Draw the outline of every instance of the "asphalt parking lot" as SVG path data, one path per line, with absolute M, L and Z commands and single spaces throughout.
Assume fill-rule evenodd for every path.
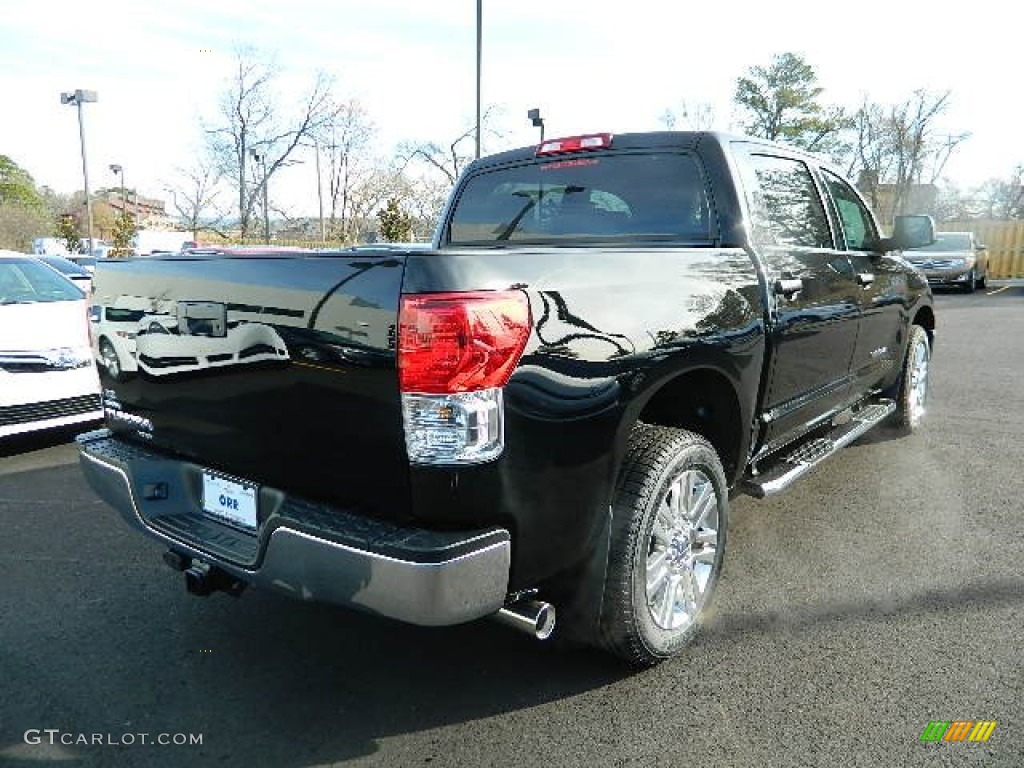
M 1024 288 L 937 295 L 938 338 L 927 427 L 906 439 L 881 430 L 871 433 L 780 498 L 735 500 L 726 562 L 715 611 L 694 645 L 676 660 L 637 674 L 595 653 L 565 653 L 488 621 L 451 629 L 425 630 L 251 591 L 241 597 L 193 598 L 160 559 L 161 548 L 129 530 L 84 484 L 67 434 L 0 443 L 0 764 L 120 766 L 240 765 L 537 766 L 1024 766 L 1024 660 Z M 929 721 L 992 720 L 998 722 L 987 743 L 921 743 Z M 201 735 L 202 744 L 142 744 L 142 735 Z M 61 743 L 91 736 L 101 735 L 103 744 Z M 38 743 L 26 743 L 25 731 L 39 732 Z

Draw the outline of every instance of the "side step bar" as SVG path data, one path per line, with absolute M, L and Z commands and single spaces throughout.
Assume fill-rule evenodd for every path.
M 807 441 L 757 475 L 745 478 L 740 485 L 740 491 L 761 499 L 782 492 L 817 465 L 851 443 L 896 411 L 895 401 L 883 399 L 856 412 L 849 421 L 836 426 L 826 435 Z

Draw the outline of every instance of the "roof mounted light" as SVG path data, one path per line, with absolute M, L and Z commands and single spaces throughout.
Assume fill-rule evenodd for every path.
M 539 145 L 536 152 L 536 156 L 559 154 L 587 150 L 605 149 L 611 146 L 612 140 L 612 133 L 598 133 L 561 138 L 545 141 Z

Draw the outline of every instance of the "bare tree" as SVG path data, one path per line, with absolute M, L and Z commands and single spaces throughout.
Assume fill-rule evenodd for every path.
M 987 180 L 974 193 L 975 214 L 992 219 L 1024 219 L 1024 164 L 1019 164 L 1011 173 L 1010 177 L 1002 179 L 995 178 Z
M 16 203 L 0 202 L 0 249 L 9 249 L 27 252 L 31 251 L 33 238 L 53 235 L 54 220 L 43 206 L 26 206 Z
M 193 239 L 199 240 L 199 230 L 205 228 L 217 229 L 224 215 L 217 205 L 217 200 L 222 190 L 218 189 L 220 178 L 216 169 L 209 163 L 198 161 L 190 167 L 177 169 L 182 180 L 179 185 L 166 187 L 173 207 L 182 221 L 193 234 Z
M 243 236 L 247 235 L 252 217 L 269 179 L 281 168 L 291 163 L 291 155 L 301 144 L 306 143 L 331 118 L 336 108 L 329 99 L 330 79 L 322 73 L 316 75 L 313 85 L 291 114 L 283 114 L 282 100 L 273 88 L 277 73 L 274 67 L 259 60 L 258 56 L 252 49 L 238 52 L 235 68 L 229 83 L 221 96 L 218 119 L 205 127 L 208 145 L 220 175 L 234 187 L 237 194 L 239 223 Z M 254 164 L 253 184 L 249 184 L 246 169 L 254 152 L 262 159 Z
M 855 137 L 847 170 L 848 175 L 860 174 L 859 185 L 874 210 L 880 210 L 880 184 L 882 179 L 887 179 L 891 177 L 896 155 L 893 146 L 891 134 L 887 127 L 888 118 L 885 107 L 869 102 L 865 96 L 861 105 L 853 116 L 853 132 Z
M 358 236 L 358 229 L 366 230 L 377 229 L 379 222 L 375 214 L 391 200 L 395 200 L 404 207 L 408 207 L 408 202 L 414 198 L 413 186 L 403 172 L 387 165 L 382 160 L 375 165 L 364 171 L 350 189 L 348 198 L 350 214 L 350 237 L 354 238 Z
M 684 100 L 676 111 L 667 107 L 658 120 L 669 130 L 691 130 L 696 131 L 711 130 L 715 128 L 717 123 L 716 111 L 712 104 L 705 102 L 697 102 L 691 103 Z
M 357 100 L 350 100 L 335 109 L 317 132 L 314 138 L 326 152 L 327 158 L 328 193 L 330 205 L 329 226 L 332 235 L 346 242 L 350 240 L 353 189 L 375 173 L 372 160 L 368 155 L 370 145 L 376 133 L 376 129 L 362 105 Z
M 472 140 L 475 134 L 475 126 L 471 126 L 449 143 L 429 142 L 405 142 L 398 146 L 397 156 L 402 168 L 415 162 L 438 174 L 446 180 L 449 187 L 453 186 L 463 170 L 473 159 L 474 149 Z M 497 110 L 493 106 L 487 108 L 481 119 L 482 131 L 493 137 L 501 137 L 501 133 L 494 129 L 492 124 Z
M 894 214 L 903 213 L 910 200 L 912 188 L 922 184 L 936 184 L 953 152 L 970 134 L 941 134 L 936 127 L 936 120 L 949 108 L 950 92 L 933 93 L 919 88 L 900 104 L 884 105 L 869 102 L 865 97 L 854 117 L 854 147 L 848 170 L 852 174 L 859 173 L 862 187 L 877 210 L 880 206 L 880 191 L 884 185 L 892 187 L 892 208 Z
M 421 176 L 410 181 L 412 191 L 407 204 L 413 218 L 413 239 L 424 240 L 429 239 L 433 233 L 448 197 L 450 189 L 448 185 L 435 176 Z

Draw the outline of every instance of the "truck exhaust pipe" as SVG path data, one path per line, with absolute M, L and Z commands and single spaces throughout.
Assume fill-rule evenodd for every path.
M 554 631 L 556 623 L 556 608 L 548 602 L 533 600 L 525 600 L 506 605 L 493 616 L 499 622 L 533 635 L 538 640 L 548 639 Z

